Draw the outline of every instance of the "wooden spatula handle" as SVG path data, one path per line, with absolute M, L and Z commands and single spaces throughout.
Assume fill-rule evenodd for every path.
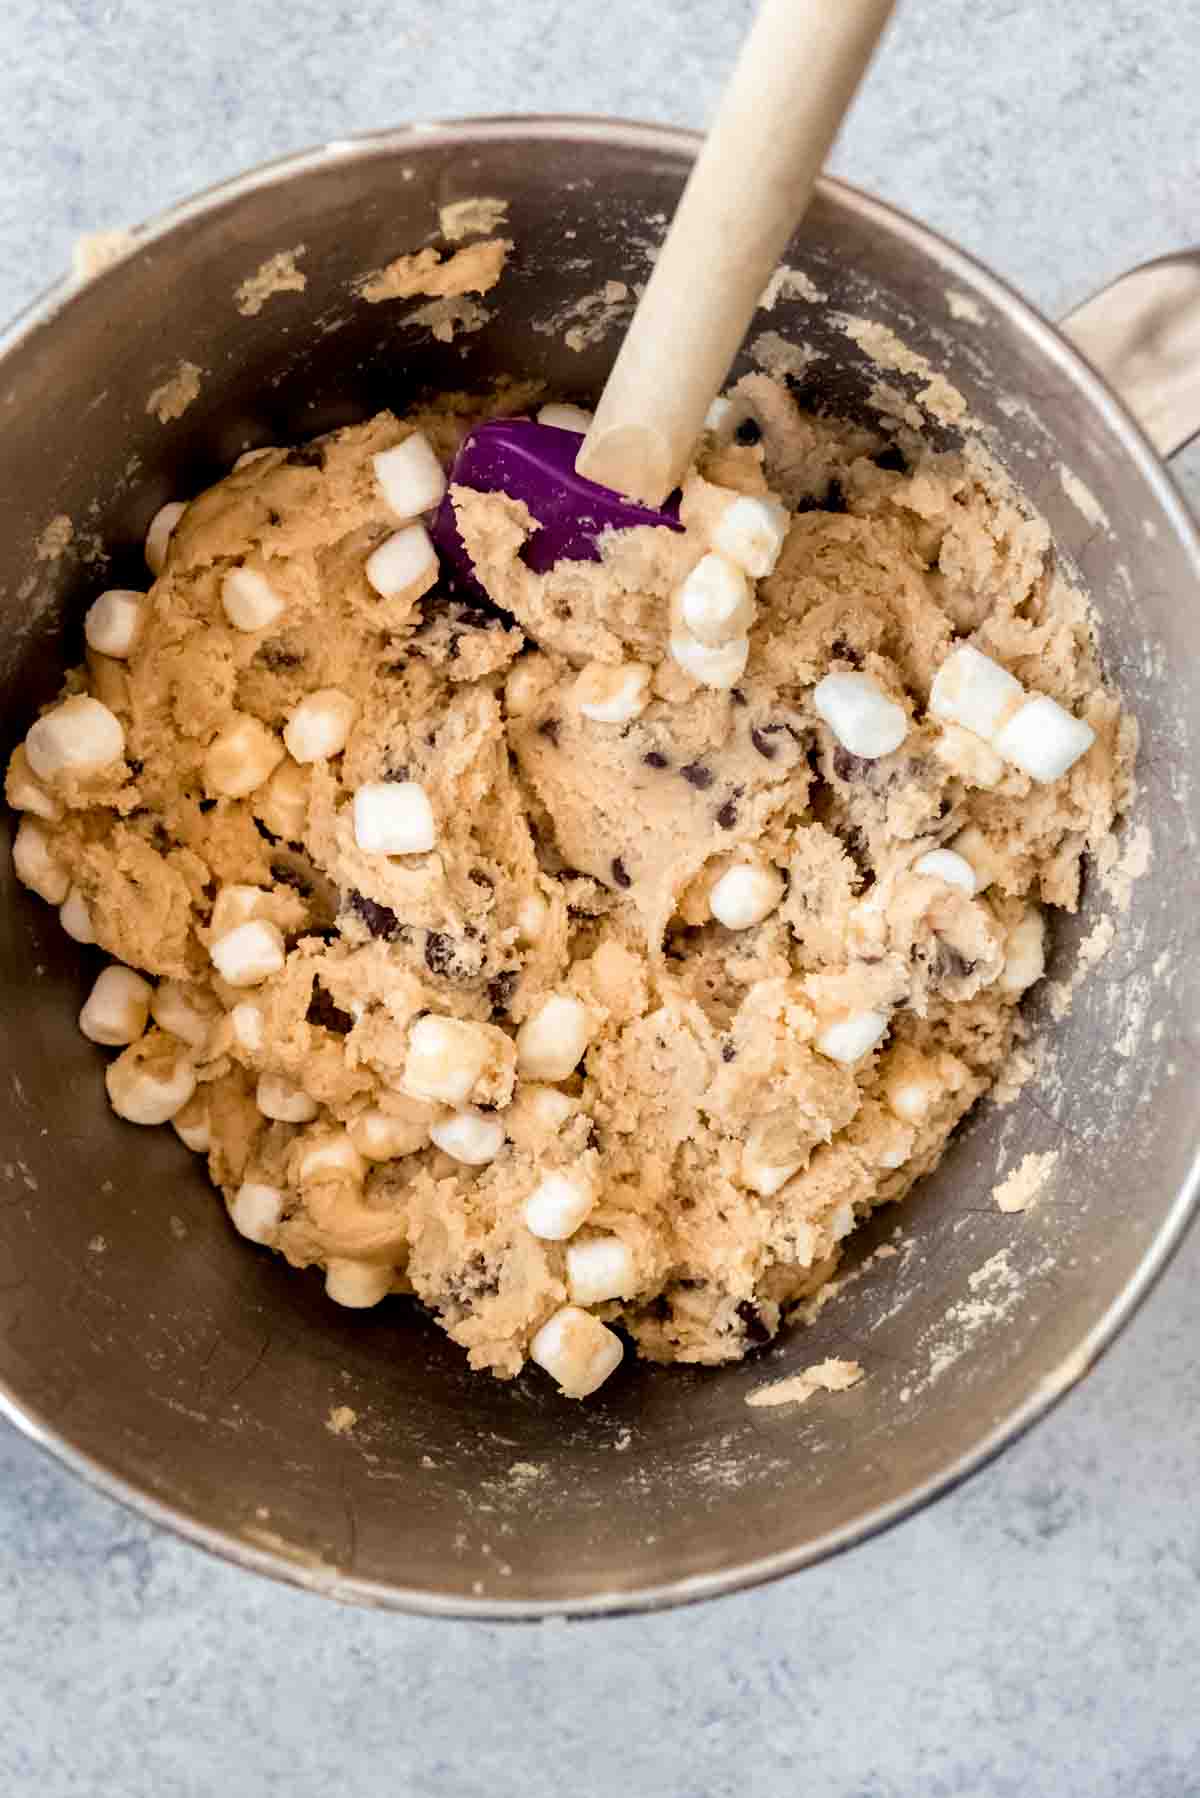
M 761 294 L 811 196 L 813 185 L 893 7 L 895 0 L 765 0 L 742 52 L 604 391 L 576 464 L 580 474 L 652 506 L 660 505 L 682 477 L 710 404 L 737 353 Z

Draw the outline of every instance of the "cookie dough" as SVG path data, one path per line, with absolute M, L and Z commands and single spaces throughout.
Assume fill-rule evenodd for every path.
M 376 459 L 420 434 L 444 466 L 484 404 L 459 397 L 401 419 L 386 414 L 298 449 L 261 451 L 185 508 L 149 594 L 98 609 L 87 659 L 11 761 L 7 795 L 24 812 L 16 865 L 76 935 L 156 984 L 96 1001 L 114 1105 L 137 1122 L 166 1116 L 206 1161 L 237 1228 L 299 1267 L 322 1266 L 331 1296 L 353 1306 L 411 1293 L 481 1368 L 508 1379 L 532 1357 L 580 1396 L 609 1374 L 624 1336 L 655 1361 L 728 1362 L 773 1337 L 792 1309 L 830 1277 L 856 1224 L 936 1164 L 956 1123 L 994 1080 L 1021 1028 L 1019 997 L 1042 972 L 1042 907 L 1076 908 L 1082 859 L 1102 841 L 1127 797 L 1134 728 L 1101 678 L 1086 603 L 1057 566 L 1047 530 L 979 454 L 951 455 L 801 412 L 784 385 L 751 375 L 729 394 L 683 488 L 683 532 L 641 529 L 606 539 L 601 560 L 533 574 L 520 555 L 532 523 L 519 501 L 454 490 L 459 524 L 489 598 L 467 604 L 446 594 L 415 526 L 392 509 Z M 737 496 L 782 501 L 786 534 L 772 571 L 751 580 L 744 672 L 702 685 L 673 652 L 681 587 L 714 543 L 730 543 L 728 508 Z M 936 676 L 967 641 L 1032 696 L 1049 695 L 1095 736 L 1065 773 L 1043 784 L 930 701 Z M 866 697 L 869 755 L 845 746 L 847 712 Z M 418 443 L 403 467 L 432 467 Z

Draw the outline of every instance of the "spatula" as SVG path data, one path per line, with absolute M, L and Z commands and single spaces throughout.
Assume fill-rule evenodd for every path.
M 607 530 L 647 524 L 679 529 L 676 490 L 694 450 L 709 406 L 729 370 L 766 285 L 811 196 L 815 180 L 891 12 L 895 0 L 764 0 L 683 195 L 586 435 L 524 419 L 491 420 L 468 433 L 450 474 L 451 484 L 523 500 L 539 527 L 526 545 L 525 560 L 538 572 L 562 560 L 599 560 L 598 538 Z M 467 585 L 473 573 L 447 493 L 432 530 L 447 573 Z

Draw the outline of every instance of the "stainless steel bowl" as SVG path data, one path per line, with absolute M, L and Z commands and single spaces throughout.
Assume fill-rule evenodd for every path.
M 830 296 L 828 307 L 784 298 L 761 325 L 814 347 L 813 399 L 869 414 L 874 371 L 830 321 L 836 309 L 886 322 L 958 386 L 1096 598 L 1107 664 L 1144 730 L 1137 819 L 1153 840 L 1150 873 L 1134 885 L 1111 952 L 1054 1031 L 1054 1074 L 1006 1108 L 984 1105 L 904 1210 L 879 1215 L 856 1256 L 902 1230 L 902 1245 L 763 1358 L 715 1372 L 628 1366 L 594 1402 L 568 1406 L 536 1375 L 506 1386 L 467 1373 L 462 1354 L 404 1302 L 350 1315 L 326 1303 L 317 1276 L 301 1276 L 233 1236 L 206 1180 L 169 1131 L 138 1131 L 109 1114 L 97 1054 L 74 1025 L 93 964 L 1 864 L 0 951 L 6 1026 L 0 1060 L 0 1403 L 16 1424 L 106 1491 L 240 1563 L 357 1601 L 476 1617 L 615 1610 L 693 1599 L 784 1573 L 846 1546 L 939 1493 L 1009 1442 L 1084 1373 L 1144 1295 L 1183 1231 L 1195 1197 L 1200 1101 L 1194 859 L 1200 813 L 1194 782 L 1200 733 L 1200 549 L 1193 524 L 1148 438 L 1064 338 L 986 271 L 910 219 L 842 185 L 826 183 L 788 256 Z M 697 148 L 693 134 L 589 119 L 506 119 L 427 125 L 334 145 L 260 170 L 176 209 L 95 280 L 63 283 L 20 320 L 0 345 L 0 572 L 5 753 L 79 651 L 81 610 L 98 585 L 139 579 L 139 541 L 154 509 L 217 478 L 246 445 L 298 439 L 431 389 L 470 386 L 500 371 L 538 374 L 569 397 L 596 392 L 615 348 L 612 334 L 576 352 L 542 326 L 606 279 L 639 282 Z M 355 278 L 431 237 L 441 203 L 482 193 L 506 198 L 517 252 L 486 328 L 447 345 L 354 298 Z M 1166 450 L 1200 422 L 1200 401 L 1177 379 L 1165 401 L 1157 353 L 1175 354 L 1191 310 L 1194 263 L 1136 278 L 1080 315 L 1074 329 L 1123 372 Z M 748 1409 L 751 1388 L 832 1353 L 860 1357 L 870 1376 L 852 1391 L 796 1409 Z M 1029 1149 L 1057 1151 L 1053 1183 L 1035 1211 L 1006 1217 L 990 1197 L 997 1172 Z M 270 254 L 303 243 L 307 286 L 243 318 L 233 291 Z M 204 370 L 200 396 L 178 420 L 160 425 L 145 400 L 184 358 Z M 1060 931 L 1052 972 L 1061 976 L 1108 901 L 1093 875 L 1082 917 Z M 75 528 L 64 554 L 45 527 L 63 514 Z M 327 1427 L 332 1406 L 358 1413 L 348 1435 Z

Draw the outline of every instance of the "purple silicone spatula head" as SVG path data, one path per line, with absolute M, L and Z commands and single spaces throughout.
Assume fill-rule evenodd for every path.
M 450 483 L 483 492 L 498 491 L 523 502 L 539 526 L 524 546 L 523 559 L 534 572 L 542 573 L 561 561 L 599 561 L 598 539 L 603 532 L 647 525 L 682 530 L 675 495 L 659 510 L 646 508 L 576 474 L 575 459 L 583 439 L 582 434 L 520 418 L 487 421 L 471 431 L 460 448 L 450 474 Z M 449 584 L 462 591 L 477 587 L 472 564 L 458 529 L 451 494 L 446 492 L 435 518 L 431 532 Z

